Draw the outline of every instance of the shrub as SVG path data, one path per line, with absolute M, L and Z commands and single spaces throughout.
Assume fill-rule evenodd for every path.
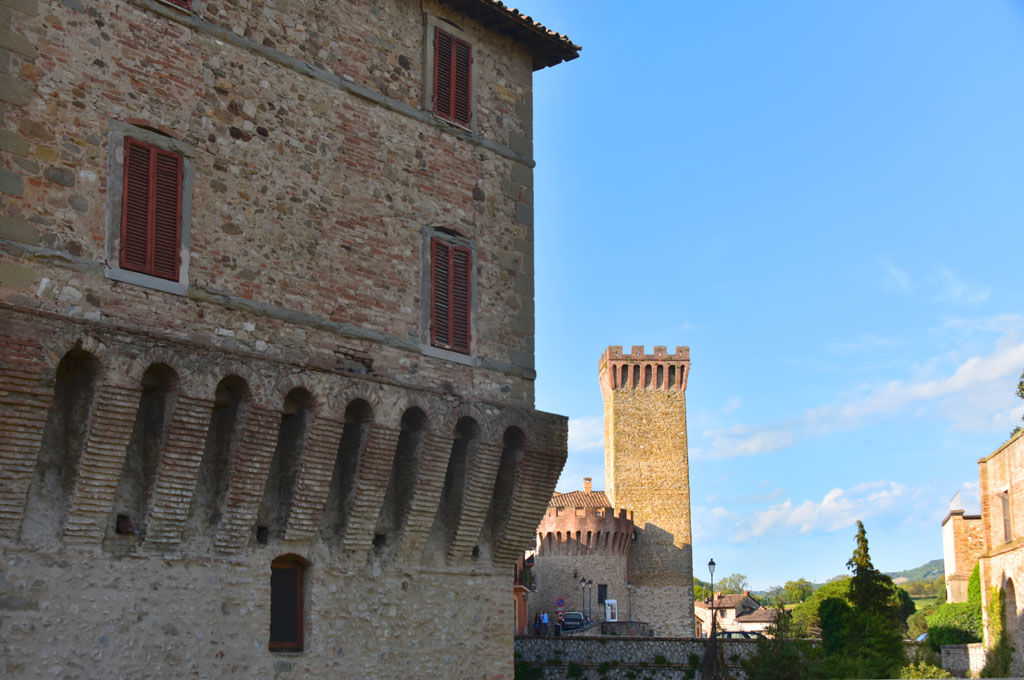
M 1005 589 L 992 587 L 989 591 L 988 619 L 990 641 L 995 639 L 995 645 L 986 653 L 986 663 L 980 675 L 984 678 L 996 678 L 1009 676 L 1012 657 L 1012 650 L 1005 629 L 1005 608 L 1004 603 Z
M 570 662 L 567 667 L 567 677 L 578 678 L 583 677 L 584 673 L 583 667 L 579 664 L 574 662 Z
M 516 661 L 514 664 L 514 676 L 515 680 L 541 680 L 544 676 L 543 668 L 524 661 Z
M 932 615 L 927 618 L 928 640 L 931 646 L 935 649 L 942 645 L 977 642 L 981 640 L 982 622 L 980 603 L 964 602 L 962 603 L 947 603 L 939 606 Z
M 912 663 L 900 669 L 898 678 L 905 679 L 949 679 L 954 677 L 945 670 L 938 666 L 923 662 L 919 663 Z
M 656 655 L 653 662 L 657 665 L 668 665 L 669 663 L 668 659 L 662 655 Z

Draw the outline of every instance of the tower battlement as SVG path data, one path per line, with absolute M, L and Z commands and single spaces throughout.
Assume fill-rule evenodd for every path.
M 673 354 L 668 353 L 666 346 L 655 346 L 652 354 L 645 354 L 645 346 L 632 346 L 630 354 L 624 354 L 622 346 L 609 346 L 599 360 L 599 376 L 602 392 L 606 398 L 609 391 L 623 389 L 642 390 L 685 391 L 688 377 L 690 361 L 689 347 L 677 346 Z

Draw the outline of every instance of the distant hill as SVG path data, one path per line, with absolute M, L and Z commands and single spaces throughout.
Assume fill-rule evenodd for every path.
M 901 584 L 936 578 L 944 575 L 944 561 L 941 559 L 936 559 L 928 562 L 918 567 L 908 570 L 893 572 L 886 572 L 886 575 L 890 576 L 896 584 Z

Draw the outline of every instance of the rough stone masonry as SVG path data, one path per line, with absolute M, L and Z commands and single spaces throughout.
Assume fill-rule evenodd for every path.
M 197 0 L 0 0 L 0 676 L 91 678 L 512 677 L 512 567 L 542 516 L 566 455 L 566 419 L 533 409 L 532 71 L 577 57 L 579 46 L 492 0 L 263 1 Z M 450 95 L 459 115 L 447 114 L 441 94 Z M 462 347 L 445 340 L 452 328 L 465 340 Z

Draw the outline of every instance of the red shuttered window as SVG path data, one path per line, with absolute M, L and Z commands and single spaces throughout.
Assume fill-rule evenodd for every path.
M 122 268 L 177 282 L 179 276 L 181 226 L 182 156 L 131 138 L 125 138 L 120 263 Z
M 471 78 L 472 50 L 469 44 L 435 27 L 434 46 L 434 113 L 440 117 L 466 125 L 471 122 Z
M 431 345 L 462 353 L 469 354 L 471 337 L 470 328 L 472 255 L 468 248 L 454 245 L 434 237 L 431 241 L 432 292 L 431 297 Z

